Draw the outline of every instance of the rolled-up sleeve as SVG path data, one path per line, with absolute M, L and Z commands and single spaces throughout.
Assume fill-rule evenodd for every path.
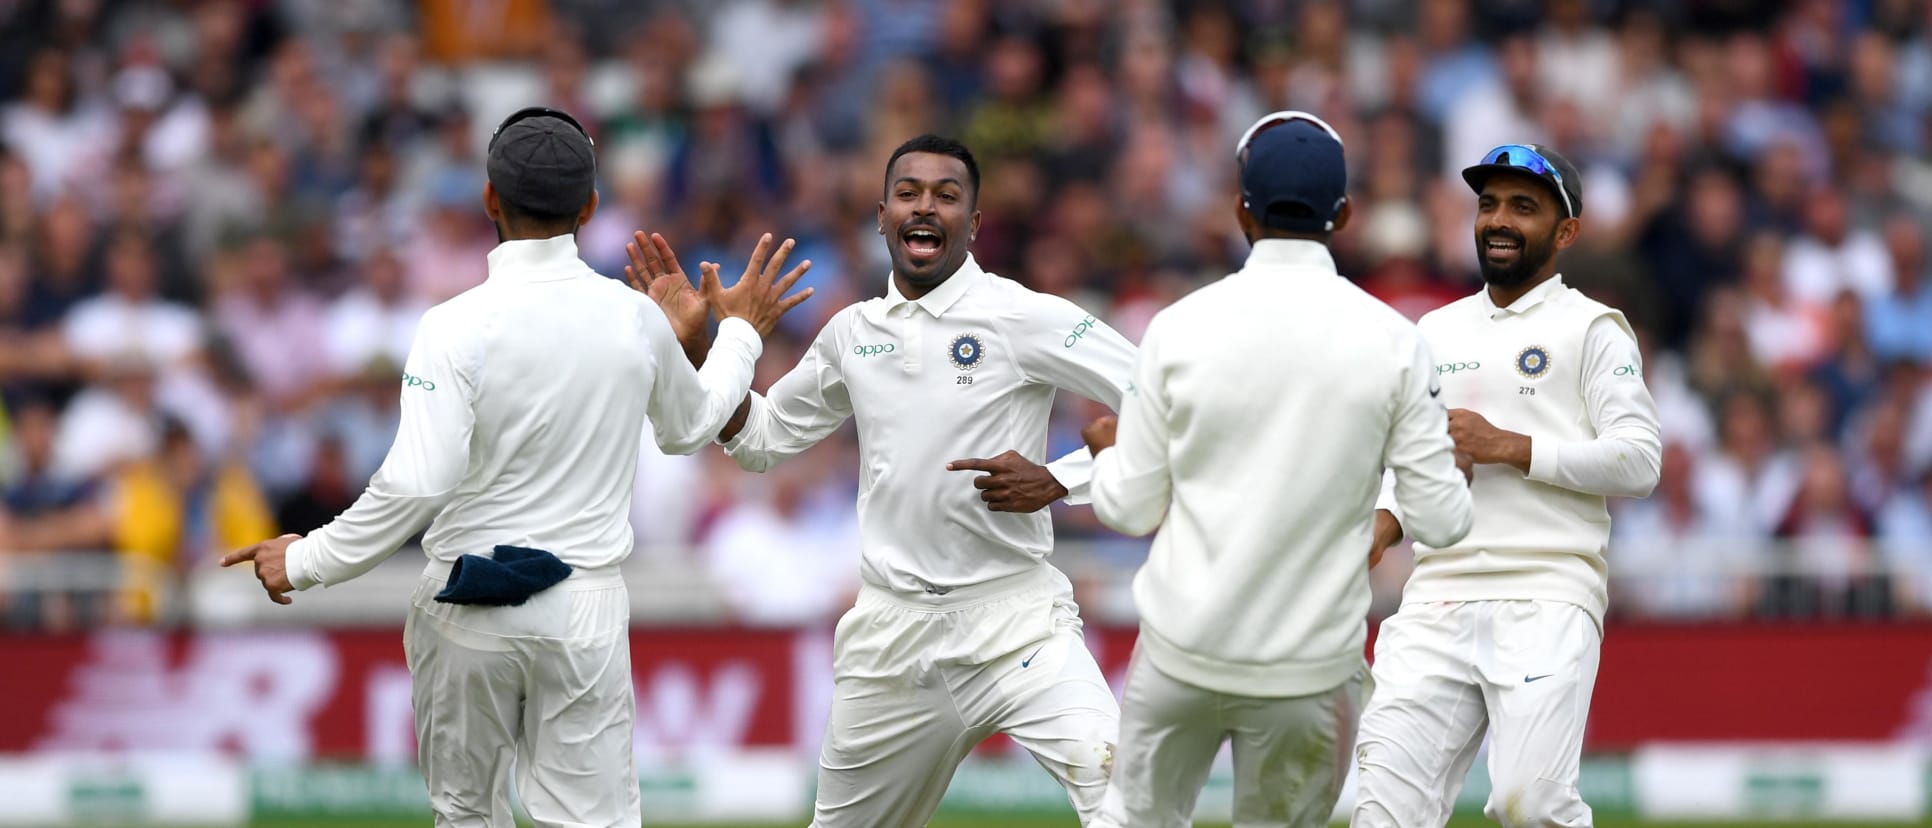
M 1529 479 L 1575 491 L 1604 496 L 1645 497 L 1658 483 L 1661 467 L 1661 430 L 1657 407 L 1643 380 L 1641 357 L 1637 343 L 1619 315 L 1612 313 L 1597 317 L 1586 331 L 1581 383 L 1587 414 L 1597 436 L 1588 440 L 1559 440 L 1532 433 Z
M 1135 346 L 1110 326 L 1068 300 L 1048 294 L 1033 294 L 1034 303 L 1014 321 L 1021 333 L 1016 353 L 1019 367 L 1029 381 L 1046 384 L 1082 395 L 1121 413 L 1124 391 L 1133 383 L 1137 353 Z M 1046 464 L 1047 470 L 1069 491 L 1063 502 L 1078 505 L 1090 500 L 1090 481 L 1095 469 L 1093 459 L 1084 447 Z
M 478 366 L 474 363 L 472 334 L 447 319 L 448 312 L 439 306 L 425 314 L 410 351 L 402 380 L 400 422 L 394 444 L 363 494 L 339 517 L 288 547 L 285 564 L 291 584 L 298 590 L 350 580 L 374 567 L 426 526 L 450 500 L 466 475 L 475 420 L 474 396 Z
M 1169 451 L 1171 445 L 1169 416 L 1170 406 L 1159 361 L 1158 317 L 1144 335 L 1134 379 L 1129 385 L 1120 408 L 1116 444 L 1094 458 L 1090 490 L 1096 516 L 1109 527 L 1129 535 L 1144 535 L 1157 529 L 1165 518 L 1172 495 L 1172 473 Z
M 1444 547 L 1464 539 L 1473 524 L 1472 500 L 1466 482 L 1454 461 L 1454 444 L 1449 435 L 1446 410 L 1438 399 L 1440 388 L 1430 351 L 1419 334 L 1414 337 L 1393 403 L 1393 417 L 1381 460 L 1388 471 L 1378 507 L 1394 512 L 1405 533 L 1428 547 Z

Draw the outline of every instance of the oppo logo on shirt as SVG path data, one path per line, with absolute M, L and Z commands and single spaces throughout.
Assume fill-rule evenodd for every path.
M 1437 367 L 1438 374 L 1454 374 L 1466 371 L 1472 371 L 1480 369 L 1480 362 L 1471 361 L 1469 362 L 1456 362 L 1439 364 Z
M 854 345 L 853 354 L 863 357 L 888 354 L 893 353 L 896 349 L 896 345 L 891 343 L 880 345 Z
M 1075 346 L 1093 326 L 1097 324 L 1097 320 L 1093 316 L 1089 315 L 1079 322 L 1066 338 L 1063 343 L 1063 348 L 1069 349 Z
M 424 378 L 406 374 L 402 375 L 404 385 L 410 387 L 420 387 L 426 391 L 432 391 L 436 389 L 436 384 L 432 381 Z
M 1633 365 L 1625 365 L 1617 367 L 1613 372 L 1613 375 L 1621 377 L 1638 375 L 1639 371 L 1637 367 Z

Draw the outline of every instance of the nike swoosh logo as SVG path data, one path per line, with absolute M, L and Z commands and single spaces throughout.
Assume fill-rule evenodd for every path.
M 1529 683 L 1552 676 L 1554 674 L 1543 674 L 1545 675 L 1531 676 L 1526 675 L 1525 683 Z
M 1022 661 L 1021 665 L 1023 669 L 1029 667 L 1032 660 L 1044 649 L 1044 644 L 1042 647 L 1037 649 L 1033 654 L 1029 655 L 1026 659 Z

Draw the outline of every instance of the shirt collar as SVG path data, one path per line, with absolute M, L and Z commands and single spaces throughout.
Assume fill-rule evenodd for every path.
M 1480 292 L 1482 303 L 1490 318 L 1495 319 L 1507 314 L 1520 315 L 1540 304 L 1555 292 L 1565 288 L 1560 272 L 1532 289 L 1507 307 L 1500 308 L 1496 306 L 1486 286 Z
M 526 281 L 550 281 L 579 275 L 587 266 L 580 260 L 574 235 L 566 234 L 539 240 L 512 240 L 502 242 L 487 255 L 489 278 L 497 280 Z
M 973 284 L 977 283 L 984 272 L 970 253 L 965 260 L 954 273 L 943 282 L 917 299 L 908 299 L 899 291 L 896 281 L 889 276 L 886 296 L 883 301 L 869 306 L 873 312 L 867 314 L 876 322 L 881 321 L 904 305 L 913 304 L 925 310 L 935 318 L 940 318 Z
M 1245 268 L 1257 266 L 1311 268 L 1335 274 L 1336 267 L 1331 253 L 1325 244 L 1309 240 L 1264 238 L 1254 242 Z

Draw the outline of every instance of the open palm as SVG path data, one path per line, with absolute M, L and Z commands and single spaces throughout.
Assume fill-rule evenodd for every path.
M 679 340 L 686 343 L 702 340 L 708 319 L 710 301 L 694 287 L 682 268 L 668 242 L 659 234 L 637 231 L 625 248 L 632 264 L 625 266 L 626 279 L 633 287 L 646 295 L 663 310 Z

